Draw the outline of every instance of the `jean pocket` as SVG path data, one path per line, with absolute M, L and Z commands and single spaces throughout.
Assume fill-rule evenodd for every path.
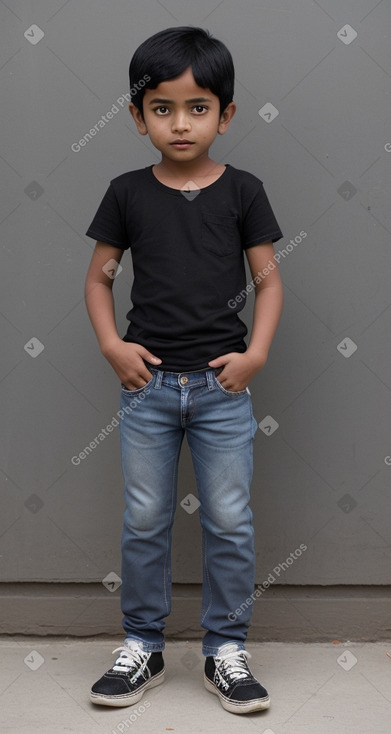
M 121 385 L 121 390 L 124 395 L 131 397 L 137 395 L 141 393 L 150 387 L 151 387 L 155 377 L 155 374 L 153 374 L 150 380 L 143 386 L 139 388 L 135 389 L 128 389 L 122 382 Z
M 232 398 L 236 397 L 240 397 L 244 395 L 250 395 L 250 392 L 247 386 L 244 390 L 238 391 L 231 391 L 224 388 L 217 378 L 215 374 L 214 379 L 216 384 L 218 388 L 223 394 Z

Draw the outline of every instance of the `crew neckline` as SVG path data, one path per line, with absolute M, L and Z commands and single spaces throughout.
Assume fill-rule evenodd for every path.
M 146 168 L 155 185 L 162 190 L 163 190 L 172 195 L 179 196 L 184 196 L 182 189 L 178 189 L 168 186 L 160 181 L 154 174 L 152 169 L 155 164 L 152 164 Z M 200 195 L 205 191 L 207 191 L 219 184 L 224 177 L 230 167 L 230 164 L 224 164 L 226 167 L 219 177 L 219 178 L 207 186 L 203 187 L 199 189 Z

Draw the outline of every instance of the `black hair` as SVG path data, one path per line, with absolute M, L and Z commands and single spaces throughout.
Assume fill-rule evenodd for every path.
M 203 88 L 208 89 L 220 99 L 220 116 L 232 99 L 234 91 L 234 66 L 231 54 L 225 44 L 214 37 L 206 30 L 197 27 L 185 26 L 169 28 L 159 32 L 144 41 L 136 50 L 131 60 L 129 70 L 130 90 L 131 100 L 143 116 L 143 99 L 146 88 L 155 89 L 161 82 L 178 77 L 190 66 L 197 85 Z

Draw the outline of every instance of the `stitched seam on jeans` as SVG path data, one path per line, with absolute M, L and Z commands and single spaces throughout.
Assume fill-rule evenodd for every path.
M 164 597 L 166 605 L 166 612 L 168 613 L 169 609 L 167 593 L 167 564 L 169 553 L 170 544 L 169 541 L 169 533 L 172 532 L 172 523 L 173 515 L 175 511 L 175 506 L 173 500 L 173 495 L 176 487 L 178 471 L 178 464 L 179 456 L 181 449 L 181 444 L 180 444 L 176 457 L 174 466 L 174 470 L 172 479 L 171 494 L 171 508 L 170 513 L 169 524 L 167 528 L 166 539 L 166 551 L 164 563 L 164 572 L 163 576 L 164 582 Z
M 201 619 L 201 623 L 204 621 L 212 605 L 213 597 L 212 589 L 210 581 L 208 565 L 207 564 L 207 543 L 206 530 L 204 530 L 204 539 L 203 537 L 204 545 L 204 557 L 205 569 L 205 573 L 207 580 L 210 593 L 210 602 Z

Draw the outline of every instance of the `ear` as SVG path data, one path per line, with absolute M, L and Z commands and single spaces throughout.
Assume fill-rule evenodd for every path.
M 141 135 L 147 135 L 148 133 L 147 128 L 140 111 L 133 103 L 129 103 L 129 109 L 130 113 L 134 120 L 137 127 L 138 131 Z
M 230 125 L 232 119 L 235 113 L 237 108 L 235 102 L 230 102 L 225 109 L 222 114 L 220 118 L 218 129 L 218 134 L 224 134 L 228 129 Z

